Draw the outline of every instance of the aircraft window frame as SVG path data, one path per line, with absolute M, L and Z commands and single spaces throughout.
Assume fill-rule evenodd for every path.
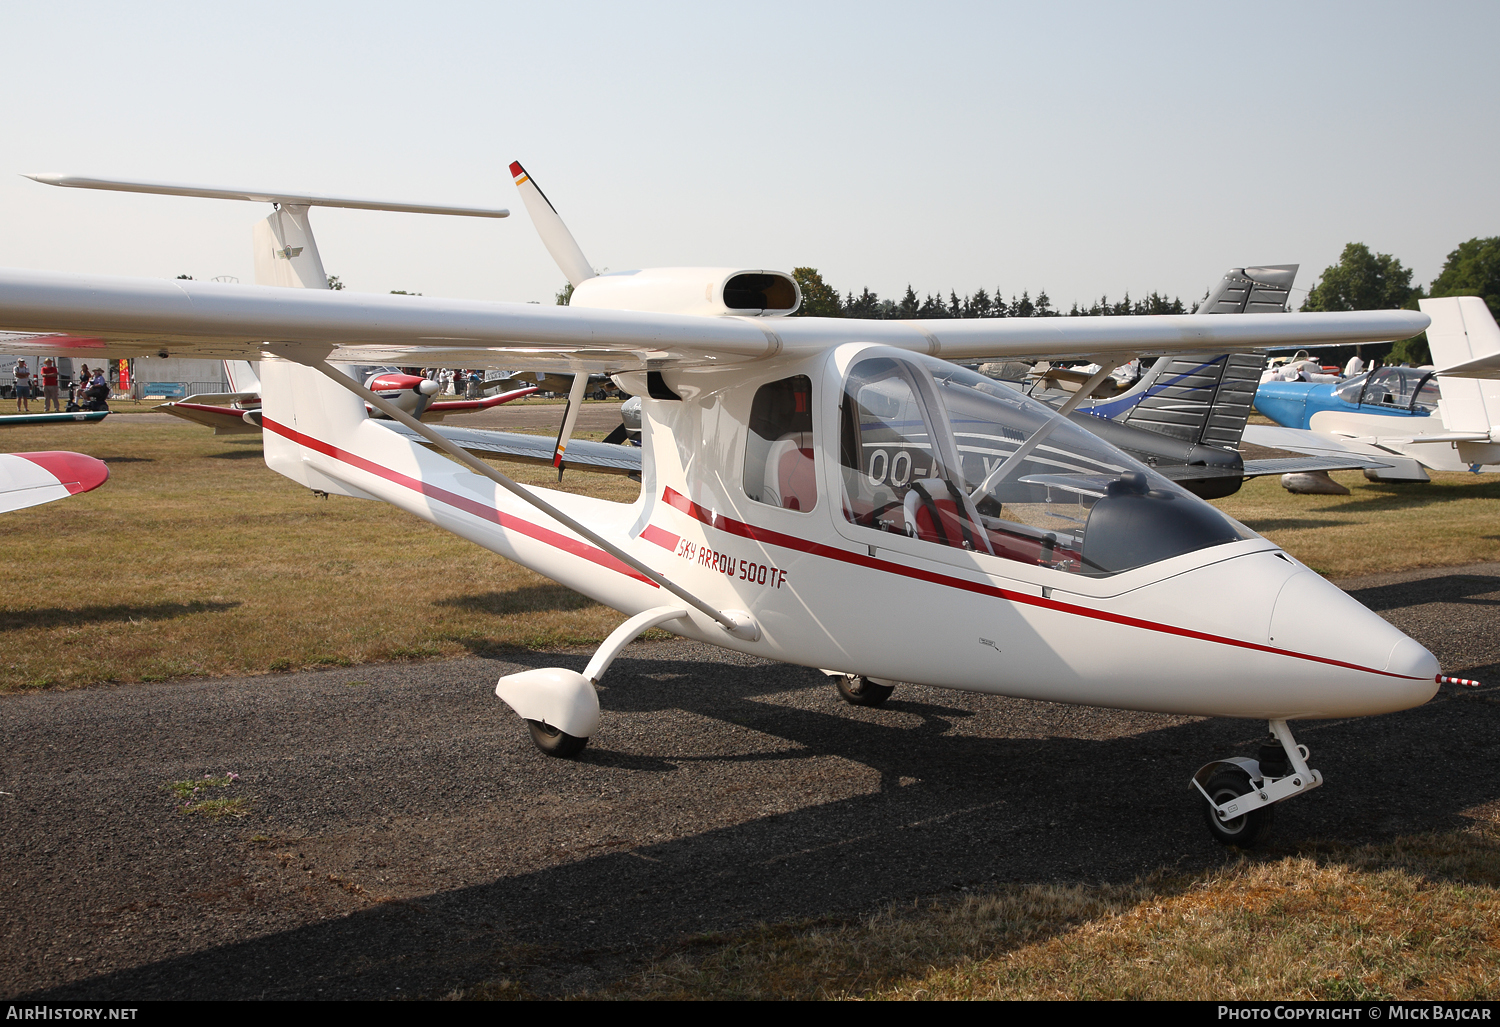
M 1418 414 L 1418 406 L 1424 390 L 1429 384 L 1433 386 L 1433 400 L 1431 404 L 1421 403 L 1421 409 L 1424 413 L 1431 414 L 1437 410 L 1437 404 L 1441 396 L 1441 392 L 1436 371 L 1428 371 L 1418 382 L 1414 390 L 1408 409 L 1413 415 Z
M 841 489 L 840 532 L 869 546 L 951 562 L 961 553 L 1003 561 L 1002 567 L 1048 568 L 1096 581 L 1213 546 L 1256 538 L 1255 534 L 1036 400 L 973 372 L 920 354 L 872 354 L 857 356 L 843 371 L 837 419 L 839 457 L 829 486 Z M 877 468 L 880 451 L 902 447 L 939 456 L 922 469 L 916 456 L 909 458 L 914 475 L 890 485 L 894 454 Z M 887 410 L 871 410 L 864 398 L 872 385 L 902 376 L 890 373 L 895 366 L 905 367 L 912 394 L 903 407 L 894 388 L 875 395 L 870 402 L 886 404 Z
M 746 425 L 746 441 L 741 477 L 741 489 L 749 500 L 760 504 L 804 514 L 816 511 L 821 488 L 818 481 L 817 434 L 815 426 L 812 378 L 805 374 L 798 374 L 760 385 L 755 391 Z M 774 486 L 767 480 L 773 472 L 778 477 Z M 803 505 L 810 492 L 811 502 Z M 787 496 L 789 489 L 797 494 Z

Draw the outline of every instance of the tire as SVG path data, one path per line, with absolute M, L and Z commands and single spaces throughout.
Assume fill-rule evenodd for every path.
M 1261 843 L 1269 834 L 1274 818 L 1274 806 L 1264 806 L 1232 820 L 1220 821 L 1213 806 L 1205 803 L 1203 807 L 1209 828 L 1217 842 L 1242 848 L 1251 848 Z M 1215 803 L 1221 804 L 1231 798 L 1249 793 L 1253 790 L 1249 777 L 1243 770 L 1225 768 L 1214 773 L 1205 785 L 1205 790 Z
M 545 754 L 560 758 L 567 758 L 575 756 L 582 751 L 589 740 L 585 737 L 573 736 L 535 720 L 528 720 L 527 723 L 533 743 Z
M 835 679 L 836 688 L 840 696 L 851 705 L 866 707 L 879 707 L 890 697 L 894 690 L 894 686 L 882 685 L 870 681 L 864 677 L 856 675 L 844 675 Z

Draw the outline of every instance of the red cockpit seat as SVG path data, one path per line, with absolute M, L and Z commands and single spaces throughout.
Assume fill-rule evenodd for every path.
M 766 463 L 766 487 L 763 495 L 774 498 L 774 503 L 784 508 L 804 512 L 812 510 L 816 506 L 817 494 L 814 453 L 811 432 L 800 432 L 783 435 L 771 444 Z

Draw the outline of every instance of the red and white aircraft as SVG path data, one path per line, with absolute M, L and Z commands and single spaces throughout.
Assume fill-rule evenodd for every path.
M 411 415 L 425 422 L 438 421 L 451 414 L 486 409 L 534 394 L 539 387 L 531 386 L 509 390 L 481 400 L 432 401 L 440 389 L 439 383 L 423 376 L 407 374 L 394 367 L 340 365 L 345 373 L 363 382 L 364 386 Z M 213 428 L 216 435 L 255 433 L 261 432 L 260 415 L 261 401 L 259 375 L 252 363 L 245 361 L 223 361 L 232 392 L 219 394 L 199 394 L 153 408 Z M 371 408 L 371 416 L 384 417 L 381 413 Z
M 548 753 L 573 754 L 601 727 L 595 685 L 625 644 L 652 625 L 736 651 L 828 670 L 849 702 L 877 706 L 901 682 L 1098 706 L 1268 720 L 1272 737 L 1254 758 L 1218 758 L 1193 775 L 1215 838 L 1250 845 L 1266 832 L 1274 804 L 1323 783 L 1287 726 L 1294 719 L 1372 715 L 1425 703 L 1443 678 L 1431 653 L 1267 540 L 1067 420 L 1067 415 L 945 361 L 1031 357 L 1096 361 L 1101 377 L 1131 358 L 1173 353 L 1370 342 L 1413 336 L 1429 323 L 1416 311 L 920 321 L 789 318 L 802 299 L 790 275 L 765 269 L 668 268 L 595 275 L 551 207 L 515 169 L 533 218 L 576 289 L 569 307 L 0 270 L 0 329 L 56 333 L 109 354 L 158 352 L 260 360 L 267 465 L 318 492 L 386 501 L 538 571 L 628 616 L 581 672 L 557 667 L 505 676 L 496 688 Z M 636 502 L 618 503 L 520 485 L 337 369 L 333 362 L 514 368 L 606 373 L 643 401 L 642 490 Z M 401 423 L 409 439 L 367 415 L 368 406 Z M 35 342 L 57 352 L 57 336 Z

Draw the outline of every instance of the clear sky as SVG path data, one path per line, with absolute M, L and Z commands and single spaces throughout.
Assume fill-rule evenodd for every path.
M 1024 4 L 700 3 L 439 3 L 3 4 L 5 115 L 0 140 L 0 265 L 164 277 L 232 275 L 251 282 L 250 226 L 267 212 L 258 204 L 53 189 L 15 176 L 39 170 L 511 207 L 507 221 L 332 210 L 312 213 L 326 267 L 354 289 L 549 302 L 564 279 L 539 243 L 506 171 L 513 158 L 528 166 L 597 268 L 700 264 L 782 268 L 811 264 L 841 291 L 1047 290 L 1056 304 L 1158 289 L 1193 301 L 1227 266 L 1299 261 L 1305 290 L 1350 240 L 1399 256 L 1425 285 L 1457 242 L 1500 233 L 1496 180 L 1500 5 L 1489 3 Z

